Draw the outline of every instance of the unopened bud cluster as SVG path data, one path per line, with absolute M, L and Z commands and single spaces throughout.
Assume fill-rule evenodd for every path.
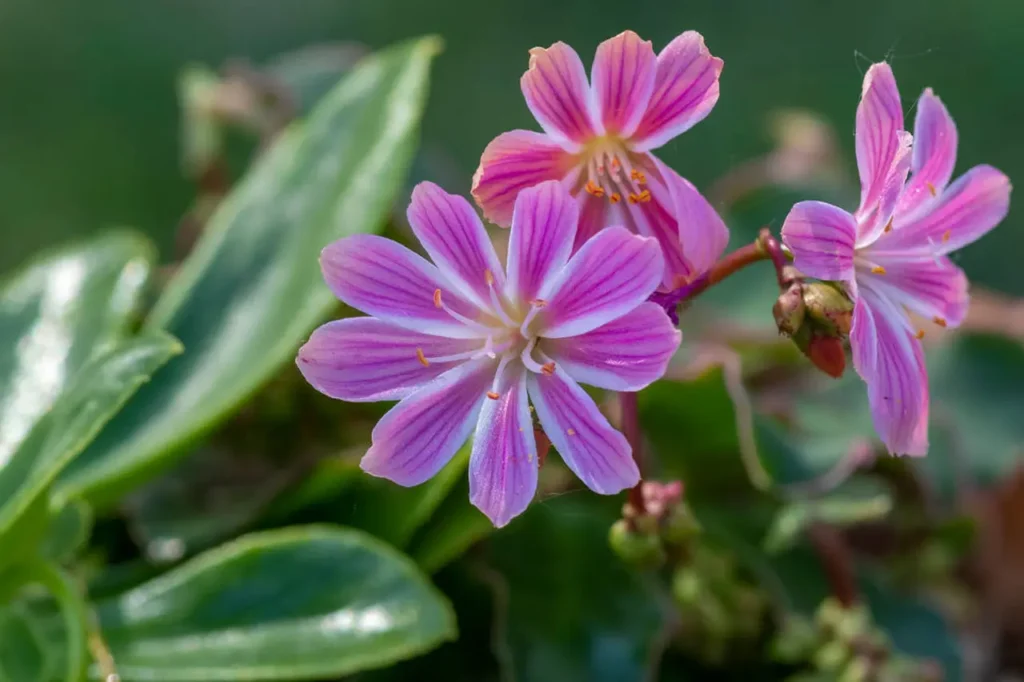
M 643 508 L 639 509 L 630 502 L 623 507 L 623 517 L 610 528 L 609 541 L 612 548 L 626 563 L 642 568 L 658 568 L 665 564 L 670 549 L 682 547 L 700 532 L 700 525 L 682 498 L 682 484 L 677 481 L 664 484 L 656 482 L 643 482 L 641 489 Z
M 772 655 L 777 661 L 811 668 L 813 672 L 801 672 L 789 678 L 789 682 L 800 682 L 804 680 L 834 679 L 840 682 L 942 682 L 944 676 L 940 667 L 931 661 L 922 661 L 898 654 L 885 634 L 872 623 L 869 611 L 862 605 L 845 608 L 835 599 L 827 599 L 820 606 L 813 621 L 797 616 L 791 616 L 783 623 L 772 644 Z
M 853 310 L 853 304 L 846 294 L 832 284 L 820 282 L 806 283 L 794 277 L 780 295 L 772 309 L 780 333 L 790 337 L 801 351 L 822 371 L 835 378 L 842 376 L 846 362 L 843 342 L 850 332 Z

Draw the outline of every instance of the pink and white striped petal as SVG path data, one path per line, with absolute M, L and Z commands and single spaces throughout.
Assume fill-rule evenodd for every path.
M 911 165 L 912 134 L 900 130 L 897 135 L 898 145 L 890 172 L 883 185 L 878 201 L 874 204 L 872 209 L 856 215 L 858 236 L 857 241 L 858 248 L 867 246 L 875 242 L 893 223 L 893 215 L 904 190 Z
M 955 166 L 958 142 L 957 129 L 944 104 L 929 88 L 925 90 L 918 101 L 915 121 L 912 169 L 913 173 L 910 182 L 901 197 L 897 210 L 897 220 L 908 221 L 935 201 L 948 184 Z
M 371 447 L 361 461 L 360 467 L 369 474 L 388 479 L 402 486 L 415 486 L 431 478 L 443 468 L 470 436 L 476 424 L 483 402 L 495 376 L 497 361 L 487 357 L 467 362 L 449 370 L 400 402 L 382 417 L 373 430 Z
M 300 371 L 309 383 L 320 392 L 333 398 L 354 402 L 366 402 L 402 399 L 461 361 L 457 360 L 432 361 L 427 358 L 444 358 L 482 348 L 481 340 L 454 339 L 423 334 L 369 317 L 360 317 L 333 321 L 320 326 L 299 350 L 296 362 Z
M 515 200 L 521 190 L 548 180 L 561 180 L 567 184 L 573 182 L 579 173 L 572 156 L 545 134 L 523 130 L 514 130 L 500 135 L 487 145 L 473 179 L 472 194 L 487 219 L 503 227 L 511 225 Z
M 690 271 L 687 279 L 691 280 L 707 271 L 721 256 L 728 244 L 729 238 L 728 228 L 717 212 L 695 186 L 666 165 L 656 159 L 660 173 L 665 180 L 672 199 L 674 216 L 677 224 L 677 237 Z
M 724 64 L 722 60 L 711 55 L 700 33 L 688 31 L 675 38 L 658 55 L 654 89 L 645 113 L 630 140 L 631 147 L 638 152 L 658 148 L 703 120 L 715 106 L 719 97 L 719 79 Z
M 521 88 L 528 106 L 541 127 L 553 138 L 570 151 L 577 151 L 580 145 L 597 134 L 598 127 L 592 111 L 590 91 L 584 66 L 577 53 L 565 43 L 558 42 L 547 48 L 534 48 L 530 50 L 529 68 L 521 78 Z
M 465 317 L 475 318 L 480 314 L 478 309 L 458 296 L 450 293 L 451 287 L 434 266 L 417 254 L 389 239 L 374 235 L 352 235 L 330 244 L 321 251 L 320 263 L 325 281 L 334 294 L 343 302 L 365 313 L 399 326 L 423 333 L 456 338 L 480 338 L 487 335 L 457 320 L 434 303 L 434 292 L 440 289 L 444 292 L 444 302 L 452 310 Z
M 849 213 L 827 203 L 816 201 L 804 201 L 795 205 L 785 219 L 781 232 L 783 241 L 793 254 L 796 268 L 809 277 L 834 281 L 850 281 L 854 274 L 853 263 L 857 229 L 854 218 Z
M 626 31 L 601 43 L 597 48 L 591 74 L 592 88 L 605 133 L 624 138 L 631 136 L 645 113 L 654 88 L 657 60 L 651 42 L 642 40 L 634 31 Z
M 863 255 L 876 266 L 881 267 L 884 274 L 876 272 L 858 272 L 858 281 L 891 300 L 896 302 L 917 314 L 944 326 L 956 327 L 960 325 L 966 315 L 969 304 L 968 281 L 965 273 L 946 256 L 927 258 L 895 258 L 891 256 L 876 255 L 869 249 Z
M 630 312 L 587 333 L 567 338 L 544 340 L 540 349 L 577 382 L 614 391 L 639 391 L 665 374 L 668 363 L 680 345 L 681 334 L 670 321 L 663 308 L 648 301 Z
M 928 450 L 928 424 L 929 408 L 928 379 L 924 364 L 923 350 L 919 340 L 915 338 L 902 311 L 883 295 L 867 286 L 861 286 L 855 309 L 854 323 L 850 338 L 856 369 L 866 383 L 874 427 L 891 454 L 921 456 Z
M 469 466 L 470 496 L 471 503 L 481 510 L 496 527 L 502 527 L 525 510 L 534 497 L 538 479 L 537 447 L 528 402 L 526 369 L 521 362 L 510 362 L 504 369 L 495 388 L 499 397 L 485 400 L 478 419 Z
M 876 249 L 894 252 L 913 251 L 935 254 L 948 254 L 979 239 L 1001 222 L 1008 212 L 1011 189 L 1011 184 L 1006 175 L 991 166 L 981 165 L 971 169 L 946 188 L 937 201 L 923 215 L 908 223 L 895 223 L 894 231 L 878 242 Z
M 529 394 L 542 427 L 565 463 L 587 487 L 600 494 L 614 494 L 639 482 L 639 471 L 632 457 L 631 449 L 624 436 L 611 426 L 587 393 L 561 369 L 556 368 L 553 374 L 530 374 L 528 381 Z
M 869 214 L 874 210 L 890 177 L 892 168 L 898 152 L 900 142 L 898 133 L 903 130 L 904 124 L 901 101 L 894 76 L 889 65 L 883 62 L 872 65 L 868 70 L 864 79 L 861 99 L 856 114 L 855 148 L 861 182 L 861 200 L 858 216 Z
M 579 209 L 579 218 L 572 252 L 578 251 L 582 245 L 608 225 L 621 224 L 621 220 L 616 220 L 611 217 L 610 204 L 606 199 L 596 197 L 584 191 L 579 191 L 575 198 Z
M 407 217 L 415 235 L 445 278 L 455 287 L 460 295 L 484 309 L 491 307 L 490 283 L 499 289 L 504 286 L 505 274 L 488 235 L 474 209 L 463 197 L 449 194 L 432 182 L 420 182 L 413 191 Z
M 664 260 L 659 246 L 656 240 L 631 234 L 624 227 L 611 227 L 605 229 L 585 244 L 569 261 L 557 278 L 550 279 L 540 295 L 547 303 L 540 311 L 537 322 L 537 335 L 546 338 L 562 338 L 586 333 L 629 312 L 644 302 L 657 287 L 662 278 Z
M 526 304 L 539 297 L 543 284 L 562 270 L 571 255 L 577 226 L 579 208 L 575 199 L 556 181 L 549 181 L 521 192 L 517 200 L 511 230 L 508 257 L 508 283 L 506 293 L 509 299 L 520 304 Z

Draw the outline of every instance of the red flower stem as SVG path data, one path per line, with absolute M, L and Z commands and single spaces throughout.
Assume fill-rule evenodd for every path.
M 636 514 L 643 514 L 647 511 L 641 489 L 645 469 L 644 462 L 642 435 L 639 420 L 637 397 L 636 392 L 624 392 L 619 394 L 621 414 L 621 423 L 623 432 L 631 448 L 633 457 L 641 474 L 641 479 L 629 492 L 628 501 Z

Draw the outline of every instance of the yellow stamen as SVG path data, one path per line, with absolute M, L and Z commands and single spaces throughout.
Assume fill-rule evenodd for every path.
M 436 289 L 433 295 L 433 302 L 436 308 L 442 308 L 443 305 L 442 300 L 442 293 L 440 289 Z
M 935 316 L 933 319 L 934 323 L 941 327 L 947 327 L 947 320 L 939 316 Z
M 893 220 L 891 217 L 890 219 L 884 228 L 884 233 L 888 233 L 892 231 L 893 227 Z
M 574 436 L 576 435 L 576 431 L 574 429 L 570 428 L 568 429 L 567 430 L 567 434 L 570 436 Z
M 636 181 L 638 185 L 644 185 L 646 182 L 646 178 L 645 174 L 638 170 L 634 169 L 631 172 L 630 176 L 632 180 Z
M 943 233 L 942 238 L 942 242 L 945 243 L 950 241 L 951 237 L 951 232 L 952 231 L 948 230 Z
M 651 193 L 649 189 L 644 189 L 639 193 L 638 198 L 641 203 L 646 203 L 651 201 Z
M 542 373 L 548 376 L 553 375 L 555 371 L 556 366 L 553 361 L 542 365 Z
M 635 193 L 630 193 L 628 196 L 628 200 L 630 204 L 638 204 L 640 201 L 639 195 Z
M 585 191 L 595 197 L 600 198 L 605 195 L 605 190 L 592 181 L 588 181 L 585 187 Z
M 932 196 L 935 197 L 937 194 L 937 190 L 935 186 L 931 183 L 929 182 L 925 182 L 926 186 Z
M 428 367 L 430 364 L 421 348 L 416 348 L 416 354 L 419 361 L 424 367 Z
M 886 274 L 886 270 L 884 267 L 880 266 L 876 266 L 871 269 L 872 274 L 884 275 Z
M 916 331 L 915 337 L 919 340 L 923 339 L 925 336 L 925 331 L 923 329 Z
M 616 171 L 620 169 L 621 165 L 617 158 L 612 158 L 611 163 L 611 167 Z
M 609 199 L 612 204 L 617 204 L 620 200 L 621 202 L 621 196 L 619 193 L 615 192 L 609 196 Z
M 489 399 L 496 400 L 500 399 L 500 394 L 497 393 L 492 391 L 487 391 L 486 395 Z

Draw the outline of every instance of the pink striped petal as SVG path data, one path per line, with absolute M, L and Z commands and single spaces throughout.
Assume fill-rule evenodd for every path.
M 491 307 L 489 276 L 498 288 L 504 285 L 505 274 L 488 235 L 475 211 L 466 199 L 446 192 L 434 183 L 421 182 L 414 189 L 407 212 L 407 217 L 414 233 L 444 277 L 455 287 L 459 294 L 483 308 Z
M 874 426 L 882 441 L 893 455 L 925 455 L 928 448 L 928 422 L 929 406 L 928 383 L 921 344 L 912 334 L 904 314 L 891 302 L 868 286 L 862 286 L 856 303 L 854 321 L 850 339 L 856 369 L 867 385 Z
M 621 222 L 612 219 L 610 210 L 611 204 L 605 199 L 595 197 L 584 191 L 579 191 L 575 198 L 579 209 L 579 219 L 572 252 L 578 251 L 583 244 L 607 226 Z
M 655 160 L 671 194 L 673 205 L 673 211 L 678 227 L 678 236 L 689 271 L 687 282 L 707 271 L 718 259 L 726 249 L 729 239 L 729 231 L 723 220 L 707 200 L 692 184 L 666 165 Z
M 940 196 L 938 201 L 922 216 L 906 224 L 896 223 L 894 231 L 878 241 L 876 249 L 897 252 L 911 250 L 933 254 L 946 254 L 959 249 L 979 239 L 1001 222 L 1008 212 L 1011 187 L 1009 179 L 1000 171 L 990 166 L 984 165 L 974 167 L 951 184 Z
M 530 374 L 528 381 L 529 394 L 542 427 L 567 466 L 593 491 L 603 494 L 614 494 L 639 482 L 639 471 L 632 457 L 631 448 L 623 435 L 611 427 L 590 396 L 561 369 L 557 368 L 553 374 Z
M 528 402 L 526 370 L 520 362 L 512 362 L 507 365 L 495 388 L 500 398 L 485 401 L 479 417 L 469 465 L 470 499 L 497 527 L 505 526 L 510 520 L 525 511 L 535 494 L 538 480 L 537 446 Z
M 540 296 L 548 302 L 542 310 L 537 328 L 539 336 L 551 338 L 574 336 L 590 331 L 631 311 L 648 298 L 661 280 L 664 264 L 663 256 L 656 240 L 633 235 L 620 226 L 605 229 L 585 244 L 570 260 L 557 279 L 550 280 Z
M 857 227 L 853 217 L 843 210 L 824 202 L 804 201 L 795 205 L 785 219 L 781 233 L 784 243 L 793 253 L 796 268 L 809 277 L 834 281 L 847 281 L 853 278 L 853 261 Z
M 957 327 L 963 321 L 969 305 L 968 280 L 964 272 L 945 256 L 907 259 L 875 254 L 869 249 L 863 255 L 873 263 L 884 268 L 885 274 L 862 272 L 858 274 L 860 283 L 868 280 L 871 288 L 912 311 L 943 326 Z
M 574 171 L 574 161 L 572 156 L 545 134 L 522 130 L 514 130 L 498 136 L 485 148 L 478 168 L 473 179 L 472 194 L 487 219 L 505 228 L 511 224 L 515 200 L 521 190 L 547 180 L 564 180 L 568 183 L 575 180 L 579 170 Z
M 929 89 L 925 90 L 918 101 L 914 133 L 913 161 L 912 165 L 913 175 L 908 186 L 901 197 L 897 211 L 897 219 L 907 220 L 936 201 L 938 196 L 948 184 L 954 170 L 957 152 L 958 136 L 955 124 L 941 100 Z
M 639 391 L 664 375 L 668 364 L 680 344 L 681 334 L 670 321 L 663 308 L 653 303 L 647 302 L 621 317 L 584 334 L 562 339 L 547 339 L 542 344 L 542 351 L 547 355 L 573 379 L 581 383 L 616 391 Z
M 594 137 L 596 128 L 591 111 L 589 85 L 584 67 L 577 53 L 565 43 L 558 42 L 547 48 L 534 48 L 530 50 L 529 68 L 521 79 L 521 88 L 529 108 L 538 122 L 545 131 L 569 150 L 576 151 L 579 145 Z
M 444 301 L 453 310 L 466 317 L 477 318 L 479 310 L 450 291 L 450 286 L 440 275 L 436 267 L 408 249 L 391 240 L 375 235 L 352 235 L 330 244 L 321 251 L 320 263 L 325 281 L 334 294 L 343 302 L 365 313 L 396 325 L 424 333 L 455 338 L 475 338 L 481 336 L 479 332 L 456 320 L 445 311 L 434 306 L 434 292 L 440 288 L 444 293 Z
M 561 184 L 555 181 L 549 181 L 521 192 L 517 201 L 512 224 L 508 254 L 508 284 L 506 292 L 511 300 L 521 303 L 527 303 L 537 298 L 545 282 L 563 269 L 571 254 L 578 221 L 578 207 L 576 201 Z
M 893 215 L 904 190 L 911 163 L 913 136 L 909 133 L 900 130 L 897 134 L 898 144 L 896 153 L 888 175 L 882 187 L 878 202 L 874 204 L 870 210 L 858 213 L 855 217 L 858 224 L 857 248 L 872 244 L 885 232 L 885 228 L 892 225 Z
M 389 479 L 402 486 L 413 486 L 425 482 L 444 467 L 473 431 L 484 400 L 494 378 L 497 362 L 486 357 L 462 364 L 446 372 L 397 404 L 378 422 L 372 433 L 372 445 L 360 463 L 362 469 L 372 475 Z
M 899 133 L 904 127 L 901 100 L 890 65 L 883 62 L 870 67 L 864 78 L 861 100 L 857 110 L 855 143 L 857 160 L 861 181 L 861 203 L 857 214 L 866 214 L 872 211 L 881 197 L 899 148 Z
M 424 358 L 449 356 L 482 347 L 481 340 L 461 340 L 423 334 L 369 317 L 361 317 L 333 321 L 319 327 L 299 350 L 296 362 L 301 373 L 314 388 L 330 397 L 353 402 L 395 400 L 403 398 L 455 365 L 455 361 L 435 362 L 420 360 L 420 353 Z
M 654 90 L 645 113 L 631 139 L 631 145 L 634 150 L 645 151 L 658 148 L 703 120 L 716 105 L 719 95 L 719 79 L 724 64 L 722 60 L 712 56 L 706 47 L 702 35 L 693 31 L 688 31 L 675 38 L 658 56 Z
M 657 59 L 650 41 L 643 41 L 634 31 L 625 31 L 614 37 L 601 43 L 597 48 L 591 74 L 594 95 L 606 133 L 628 138 L 633 133 L 645 113 L 654 88 Z

